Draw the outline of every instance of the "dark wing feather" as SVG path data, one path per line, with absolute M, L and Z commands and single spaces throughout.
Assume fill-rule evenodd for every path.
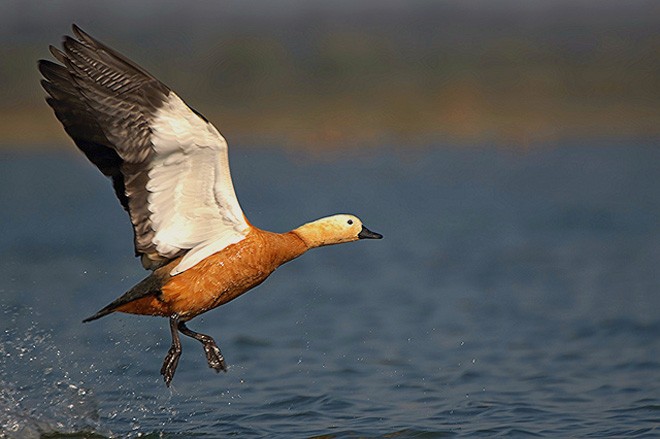
M 171 270 L 172 275 L 185 271 L 206 257 L 245 238 L 250 228 L 235 196 L 229 168 L 227 143 L 215 127 L 188 106 L 171 90 L 139 66 L 74 26 L 75 38 L 65 36 L 61 50 L 51 47 L 51 53 L 60 64 L 42 60 L 38 65 L 45 79 L 42 84 L 49 95 L 47 101 L 68 133 L 83 152 L 104 174 L 112 178 L 116 194 L 130 216 L 133 226 L 136 255 L 141 255 L 144 268 L 155 269 L 177 257 L 183 256 L 181 262 Z
M 98 167 L 101 172 L 112 179 L 114 190 L 124 209 L 128 211 L 128 199 L 125 193 L 124 179 L 120 169 L 122 160 L 116 152 L 109 146 L 109 142 L 97 122 L 84 104 L 77 98 L 75 89 L 69 74 L 64 67 L 43 59 L 39 64 L 39 70 L 46 79 L 41 81 L 43 88 L 52 96 L 46 99 L 47 103 L 52 107 L 57 117 L 62 123 L 67 133 L 75 140 L 76 144 L 91 162 Z
M 150 140 L 151 131 L 147 122 L 171 91 L 167 87 L 143 69 L 120 54 L 91 37 L 74 25 L 73 31 L 77 38 L 65 37 L 62 51 L 51 46 L 51 53 L 62 65 L 46 60 L 39 60 L 39 69 L 43 76 L 42 86 L 50 96 L 46 99 L 67 133 L 86 156 L 105 175 L 111 177 L 116 195 L 122 205 L 128 212 L 134 227 L 136 255 L 148 255 L 142 260 L 146 268 L 155 269 L 169 260 L 158 255 L 152 242 L 154 231 L 150 229 L 146 185 L 148 181 L 148 161 L 153 149 Z

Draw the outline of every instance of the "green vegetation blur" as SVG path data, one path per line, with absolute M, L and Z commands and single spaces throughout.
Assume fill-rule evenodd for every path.
M 65 2 L 39 8 L 42 3 L 8 2 L 0 6 L 0 37 L 0 145 L 63 144 L 66 138 L 44 101 L 35 60 L 49 56 L 47 44 L 57 44 L 74 21 L 93 36 L 135 60 L 172 88 L 192 106 L 207 116 L 229 139 L 311 148 L 431 144 L 437 142 L 486 142 L 522 146 L 574 138 L 657 138 L 660 133 L 660 2 L 563 1 L 441 2 L 424 1 L 354 2 L 323 3 L 291 1 L 276 2 L 139 2 Z

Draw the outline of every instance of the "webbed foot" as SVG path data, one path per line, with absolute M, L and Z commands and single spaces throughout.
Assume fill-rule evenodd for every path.
M 178 333 L 179 320 L 179 316 L 175 314 L 170 319 L 170 327 L 172 338 L 172 344 L 164 360 L 160 373 L 163 375 L 166 386 L 169 387 L 174 375 L 181 355 L 182 349 Z
M 189 329 L 184 322 L 178 322 L 178 330 L 185 335 L 193 338 L 199 341 L 203 344 L 204 351 L 206 355 L 208 366 L 218 372 L 222 371 L 227 372 L 227 365 L 221 352 L 215 341 L 212 337 L 205 334 L 198 333 Z
M 203 344 L 204 349 L 209 367 L 213 369 L 217 372 L 223 371 L 226 372 L 227 368 L 224 358 L 220 350 L 215 341 L 212 340 Z
M 163 375 L 166 386 L 169 387 L 172 380 L 178 364 L 181 354 L 181 349 L 179 345 L 178 350 L 175 345 L 172 345 L 167 354 L 160 372 L 162 376 Z

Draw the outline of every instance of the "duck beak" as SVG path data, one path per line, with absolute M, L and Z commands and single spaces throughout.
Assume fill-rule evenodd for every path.
M 379 239 L 383 238 L 383 235 L 373 232 L 366 228 L 366 227 L 362 226 L 362 229 L 358 235 L 359 240 L 360 239 Z

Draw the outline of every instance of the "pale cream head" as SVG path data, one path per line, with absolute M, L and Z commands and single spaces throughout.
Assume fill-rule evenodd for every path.
M 359 239 L 371 238 L 372 239 L 379 239 L 383 236 L 370 231 L 364 227 L 361 220 L 354 215 L 346 214 L 340 214 L 320 219 L 303 225 L 293 231 L 302 239 L 309 248 L 355 241 Z

